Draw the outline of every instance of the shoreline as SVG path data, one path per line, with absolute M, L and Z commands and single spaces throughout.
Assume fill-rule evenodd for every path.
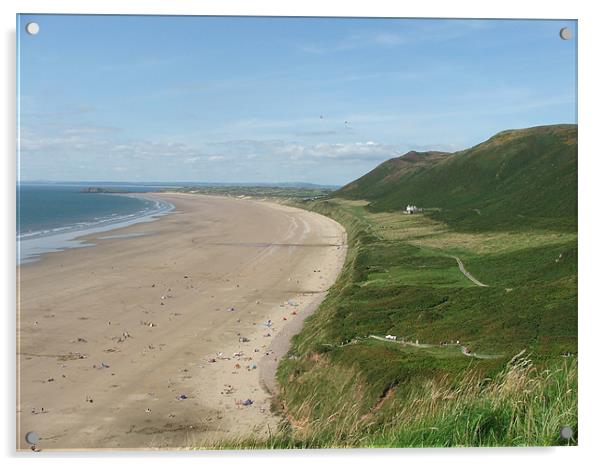
M 60 252 L 69 249 L 95 246 L 96 245 L 81 238 L 90 237 L 97 234 L 128 227 L 140 223 L 146 223 L 155 221 L 175 210 L 174 204 L 153 198 L 146 193 L 106 193 L 109 195 L 132 197 L 152 201 L 157 204 L 156 208 L 150 211 L 127 219 L 107 220 L 79 228 L 75 225 L 64 227 L 67 231 L 60 233 L 53 233 L 31 237 L 21 238 L 17 237 L 17 266 L 38 262 L 45 254 Z M 96 239 L 105 239 L 100 236 Z M 21 253 L 24 248 L 27 252 Z
M 41 449 L 64 450 L 95 448 L 164 449 L 211 446 L 240 436 L 262 436 L 275 429 L 280 419 L 270 409 L 276 366 L 290 346 L 290 338 L 300 330 L 306 317 L 314 311 L 338 276 L 346 256 L 345 230 L 339 224 L 319 214 L 270 202 L 173 193 L 153 193 L 152 197 L 164 197 L 173 202 L 177 210 L 149 224 L 142 223 L 122 228 L 93 248 L 69 249 L 19 269 L 23 277 L 18 328 L 20 383 L 17 443 L 23 448 L 20 432 L 49 430 L 51 439 L 42 434 Z M 64 291 L 70 300 L 47 294 L 70 276 L 78 277 L 76 284 Z M 132 336 L 121 343 L 114 338 L 123 333 Z M 48 274 L 60 271 L 65 276 L 50 279 Z M 55 299 L 66 309 L 59 315 Z M 249 407 L 238 403 L 247 399 L 253 400 Z M 97 426 L 88 425 L 91 418 L 100 420 Z M 40 395 L 46 409 L 41 415 Z M 94 403 L 85 403 L 88 396 L 94 398 Z M 42 327 L 48 327 L 46 334 L 39 334 Z M 42 429 L 32 426 L 43 421 Z

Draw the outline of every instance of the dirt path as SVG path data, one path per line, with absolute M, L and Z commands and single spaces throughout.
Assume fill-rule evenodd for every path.
M 460 270 L 464 275 L 476 285 L 482 287 L 487 287 L 489 286 L 481 282 L 472 275 L 465 269 L 464 265 L 460 259 L 460 258 L 456 256 L 452 256 L 457 262 Z
M 417 339 L 416 342 L 409 341 L 404 339 L 402 340 L 392 340 L 382 337 L 374 335 L 370 335 L 370 338 L 375 339 L 381 341 L 400 344 L 406 346 L 410 346 L 418 348 L 431 348 L 435 346 L 436 345 L 430 344 L 420 344 Z
M 428 344 L 424 343 L 422 344 L 415 342 L 404 340 L 393 340 L 378 336 L 374 335 L 370 335 L 370 338 L 380 341 L 390 343 L 399 344 L 405 346 L 410 346 L 418 348 L 434 348 L 441 345 Z M 472 352 L 465 346 L 458 344 L 453 343 L 451 344 L 447 344 L 444 346 L 456 346 L 459 350 L 462 355 L 478 359 L 496 359 L 501 357 L 504 355 L 491 355 Z

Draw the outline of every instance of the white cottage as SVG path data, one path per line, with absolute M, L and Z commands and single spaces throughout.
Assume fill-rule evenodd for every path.
M 422 208 L 418 208 L 417 206 L 413 205 L 407 205 L 405 212 L 407 214 L 412 214 L 423 211 L 422 210 Z

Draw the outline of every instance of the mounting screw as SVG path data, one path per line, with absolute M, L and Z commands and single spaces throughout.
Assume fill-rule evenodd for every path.
M 30 22 L 26 24 L 25 29 L 28 34 L 33 35 L 37 35 L 40 29 L 39 24 L 35 22 Z
M 572 428 L 568 426 L 566 426 L 562 428 L 560 432 L 560 435 L 562 439 L 569 440 L 573 438 L 573 435 L 574 433 Z
M 570 40 L 572 37 L 572 32 L 570 28 L 566 27 L 565 27 L 561 29 L 560 30 L 559 34 L 562 40 Z
M 40 439 L 39 435 L 35 432 L 34 431 L 30 431 L 25 434 L 25 439 L 28 444 L 33 445 L 37 444 L 38 443 Z

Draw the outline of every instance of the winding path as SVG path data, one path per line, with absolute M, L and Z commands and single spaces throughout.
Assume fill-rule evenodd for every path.
M 392 343 L 419 348 L 434 348 L 442 345 L 424 344 L 416 343 L 409 341 L 405 340 L 391 340 L 380 336 L 374 335 L 370 335 L 369 338 L 389 343 Z M 463 356 L 479 359 L 496 359 L 501 357 L 504 355 L 491 355 L 479 353 L 472 352 L 466 347 L 460 344 L 449 344 L 449 346 L 457 346 Z
M 452 256 L 457 262 L 460 270 L 464 275 L 476 285 L 482 287 L 487 287 L 489 286 L 483 283 L 478 280 L 473 276 L 465 269 L 464 265 L 460 259 L 460 258 L 456 256 Z

